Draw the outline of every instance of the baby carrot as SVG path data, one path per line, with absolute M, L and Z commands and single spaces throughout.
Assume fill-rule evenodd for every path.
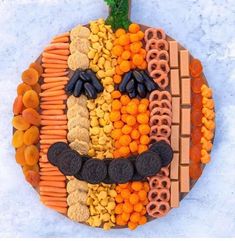
M 43 186 L 58 187 L 65 188 L 66 184 L 65 186 L 65 182 L 50 181 L 40 181 L 39 186 Z
M 57 38 L 51 41 L 53 42 L 50 43 L 65 43 L 69 42 L 69 37 L 59 37 L 61 38 Z
M 40 135 L 40 139 L 43 140 L 59 139 L 63 139 L 67 137 L 66 136 L 56 135 Z
M 39 163 L 39 166 L 42 168 L 46 168 L 55 167 L 50 163 Z
M 67 83 L 66 79 L 65 81 L 54 82 L 50 83 L 46 83 L 41 85 L 41 89 L 44 90 L 48 89 L 62 85 L 68 84 Z
M 67 208 L 63 207 L 61 207 L 50 205 L 46 205 L 47 207 L 52 209 L 62 214 L 66 215 L 67 213 Z
M 40 113 L 43 115 L 60 115 L 64 114 L 64 111 L 62 110 L 44 110 Z
M 68 129 L 67 125 L 61 125 L 55 126 L 57 125 L 54 125 L 50 126 L 44 126 L 40 129 L 45 130 L 67 130 Z
M 66 208 L 68 206 L 67 203 L 68 202 L 54 201 L 45 201 L 44 204 L 46 205 L 59 207 Z
M 53 73 L 62 72 L 66 71 L 67 68 L 55 69 L 57 68 L 46 68 L 45 70 L 44 68 L 44 73 Z
M 40 196 L 40 199 L 42 202 L 47 201 L 65 201 L 63 202 L 67 201 L 67 198 L 65 197 L 56 197 L 44 196 Z
M 48 135 L 54 135 L 55 134 L 62 135 L 66 136 L 67 135 L 67 131 L 63 130 L 41 130 L 41 132 L 44 136 L 45 134 Z
M 42 102 L 42 104 L 49 105 L 59 105 L 64 104 L 64 101 L 63 100 L 59 100 L 57 101 L 48 101 Z
M 62 60 L 47 58 L 43 57 L 42 59 L 42 63 L 46 63 L 59 64 L 67 64 L 67 61 L 66 60 Z M 49 53 L 58 54 L 54 52 L 55 51 L 62 51 L 60 50 L 54 50 L 52 53 L 52 51 L 46 52 Z
M 45 92 L 40 93 L 39 95 L 42 97 L 59 96 L 65 94 L 65 91 L 61 90 L 57 91 Z
M 47 51 L 45 52 L 55 54 L 66 56 L 68 56 L 70 53 L 70 51 L 65 49 L 63 50 L 64 49 L 59 50 L 61 49 L 57 50 L 53 50 Z
M 59 169 L 56 167 L 49 167 L 45 168 L 40 168 L 40 172 L 45 172 L 52 171 L 56 171 Z
M 57 142 L 63 142 L 67 143 L 67 139 L 51 139 L 47 140 L 40 140 L 40 144 L 53 144 Z
M 44 78 L 44 83 L 48 83 L 57 82 L 67 81 L 68 83 L 69 77 L 64 76 L 62 77 L 56 77 Z
M 69 49 L 69 43 L 51 43 L 53 44 L 49 44 L 44 50 L 45 51 L 55 49 Z
M 64 72 L 52 73 L 43 73 L 42 76 L 43 78 L 50 77 L 58 77 L 67 76 L 69 73 L 69 71 Z
M 62 104 L 64 105 L 46 105 L 42 104 L 40 105 L 41 109 L 46 110 L 55 109 L 59 109 L 62 110 L 60 109 L 64 110 L 66 107 L 66 105 Z
M 41 125 L 48 126 L 61 126 L 59 125 L 64 126 L 62 125 L 67 125 L 67 121 L 61 120 L 55 120 L 57 121 L 53 120 L 42 120 L 41 123 Z
M 56 35 L 53 39 L 53 40 L 63 37 L 69 37 L 70 35 L 70 33 L 68 32 L 64 32 L 66 33 L 62 33 L 58 35 Z
M 39 185 L 39 190 L 42 191 L 50 192 L 61 193 L 67 193 L 65 188 L 52 187 L 40 186 Z
M 41 144 L 40 149 L 45 149 L 50 147 L 50 145 L 42 145 Z
M 65 181 L 66 179 L 66 177 L 64 176 L 42 176 L 41 175 L 40 180 L 49 181 Z
M 41 115 L 41 119 L 54 120 L 67 120 L 67 116 L 65 115 L 49 116 L 51 115 Z
M 40 195 L 46 196 L 59 197 L 66 197 L 67 195 L 67 193 L 60 193 L 45 191 L 40 191 Z
M 43 96 L 41 100 L 44 101 L 59 100 L 66 100 L 68 98 L 67 95 L 63 94 L 65 95 L 56 96 L 44 97 Z
M 60 85 L 56 87 L 55 87 L 45 90 L 45 92 L 49 92 L 53 91 L 62 90 L 65 88 L 65 85 Z
M 48 68 L 54 69 L 58 69 L 57 73 L 58 72 L 64 72 L 60 69 L 64 69 L 68 68 L 68 65 L 66 64 L 51 64 L 47 63 L 49 64 L 42 64 L 42 67 L 46 68 L 50 69 Z
M 48 172 L 40 172 L 40 175 L 43 176 L 63 176 L 63 174 L 59 171 L 50 171 Z M 43 190 L 39 189 L 42 191 L 49 191 L 47 190 Z
M 59 55 L 57 54 L 52 54 L 45 52 L 42 54 L 43 57 L 52 59 L 65 60 L 67 61 L 68 60 L 68 56 Z

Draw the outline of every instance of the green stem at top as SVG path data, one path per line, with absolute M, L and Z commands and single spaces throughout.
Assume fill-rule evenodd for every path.
M 123 28 L 127 29 L 131 22 L 129 18 L 129 0 L 103 0 L 106 2 L 110 9 L 110 13 L 107 19 L 106 18 L 106 23 L 112 26 L 113 29 L 115 30 L 119 28 Z

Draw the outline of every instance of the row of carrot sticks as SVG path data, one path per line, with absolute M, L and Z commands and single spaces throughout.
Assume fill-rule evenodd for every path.
M 67 214 L 67 204 L 66 177 L 61 173 L 57 167 L 55 167 L 48 162 L 47 156 L 47 152 L 50 145 L 56 142 L 67 142 L 67 127 L 66 104 L 67 97 L 64 88 L 68 81 L 68 69 L 67 60 L 70 54 L 69 47 L 69 32 L 56 36 L 48 46 L 44 50 L 42 54 L 42 66 L 44 70 L 42 75 L 43 79 L 43 83 L 41 85 L 40 101 L 41 117 L 40 144 L 40 158 L 39 162 L 40 168 L 40 183 L 39 185 L 40 199 L 46 206 L 55 210 L 63 214 Z

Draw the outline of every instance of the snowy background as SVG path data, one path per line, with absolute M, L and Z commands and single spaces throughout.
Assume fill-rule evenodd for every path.
M 14 151 L 11 147 L 11 140 L 12 128 L 11 124 L 12 112 L 12 103 L 16 94 L 16 88 L 20 81 L 21 72 L 35 59 L 54 35 L 70 29 L 79 23 L 84 24 L 93 19 L 107 16 L 108 9 L 102 0 L 0 0 L 0 108 L 1 113 L 0 132 L 0 237 L 140 237 L 235 237 L 235 158 L 235 100 L 234 96 L 235 86 L 235 0 L 229 0 L 132 0 L 132 20 L 151 26 L 159 26 L 165 29 L 167 33 L 180 42 L 196 57 L 201 59 L 210 85 L 213 89 L 216 103 L 217 121 L 217 130 L 214 148 L 212 156 L 212 161 L 206 168 L 203 175 L 188 196 L 181 203 L 180 208 L 172 210 L 166 217 L 149 223 L 133 232 L 126 230 L 114 230 L 107 232 L 77 224 L 41 205 L 37 194 L 24 180 L 20 167 L 16 165 L 14 158 Z

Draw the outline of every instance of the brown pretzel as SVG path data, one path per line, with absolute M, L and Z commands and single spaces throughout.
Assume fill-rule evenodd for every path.
M 169 211 L 170 210 L 170 206 L 168 202 L 164 201 L 156 202 L 158 201 L 151 201 L 151 203 L 150 201 L 146 207 L 147 212 L 151 217 L 158 218 L 165 216 Z
M 168 167 L 165 167 L 161 168 L 161 169 L 157 174 L 157 176 L 163 176 L 168 177 L 169 175 L 169 168 Z
M 158 60 L 164 60 L 168 62 L 169 62 L 169 53 L 165 50 L 161 50 L 160 52 L 159 50 L 158 56 Z
M 150 126 L 152 126 L 159 125 L 157 126 L 165 125 L 171 127 L 171 123 L 172 121 L 171 117 L 170 117 L 167 115 L 158 116 L 160 115 L 155 115 L 151 117 L 150 120 Z
M 148 64 L 148 72 L 150 73 L 155 70 L 161 70 L 166 74 L 168 74 L 170 70 L 168 62 L 166 60 L 162 60 L 152 59 Z
M 166 35 L 163 29 L 157 28 L 159 29 L 152 28 L 148 28 L 145 32 L 145 41 L 147 42 L 151 39 L 165 39 L 166 37 Z
M 166 142 L 170 145 L 170 141 L 168 140 L 169 139 L 161 136 L 150 136 L 150 144 L 154 143 L 155 142 L 162 141 L 162 140 Z
M 159 41 L 158 43 L 159 40 L 153 38 L 151 39 L 146 43 L 146 48 L 145 46 L 146 50 L 147 51 L 148 51 L 152 49 L 157 49 L 158 50 Z
M 153 188 L 155 189 L 151 189 L 148 194 L 148 198 L 150 202 L 153 201 L 164 201 L 168 202 L 170 199 L 170 193 L 169 189 L 164 188 L 160 189 L 159 189 Z
M 148 178 L 149 182 L 150 190 L 155 188 L 159 189 L 160 188 L 165 188 L 169 189 L 170 187 L 170 183 L 171 185 L 169 177 L 165 176 L 162 176 L 163 170 L 161 170 L 161 174 Z
M 169 80 L 166 73 L 164 71 L 160 70 L 156 70 L 158 69 L 155 70 L 151 72 L 150 71 L 150 75 L 153 79 L 156 84 L 158 84 L 158 85 L 161 89 L 165 89 L 168 85 L 169 84 Z
M 167 116 L 172 117 L 172 113 L 170 109 L 166 108 L 165 108 L 156 107 L 152 109 L 150 113 L 150 117 L 156 115 L 169 115 Z
M 164 99 L 159 101 L 158 100 L 150 102 L 149 107 L 150 111 L 151 111 L 156 107 L 165 108 L 169 108 L 167 109 L 171 110 L 172 106 L 171 102 L 168 100 Z
M 148 63 L 152 60 L 155 59 L 159 61 L 160 60 L 164 60 L 168 62 L 169 60 L 169 55 L 167 51 L 163 50 L 160 51 L 156 49 L 152 49 L 148 51 L 146 57 L 146 59 Z
M 170 93 L 167 91 L 163 91 L 155 90 L 153 91 L 152 91 L 149 97 L 149 100 L 152 101 L 156 100 L 160 101 L 164 99 L 165 99 L 171 102 L 172 101 L 172 97 Z
M 150 135 L 163 136 L 161 137 L 169 138 L 171 134 L 171 128 L 169 126 L 165 125 L 157 126 L 159 125 L 153 125 L 155 126 L 151 126 L 150 133 Z

